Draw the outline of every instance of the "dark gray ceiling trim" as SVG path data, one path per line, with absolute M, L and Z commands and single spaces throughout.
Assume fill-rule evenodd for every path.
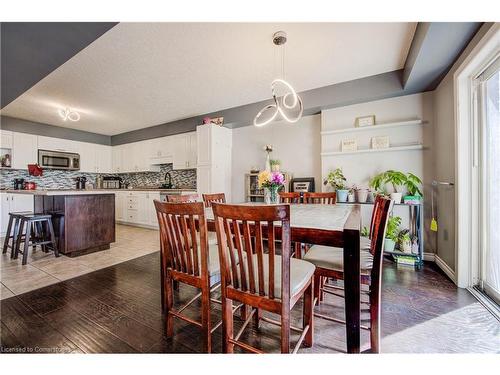
M 429 91 L 435 89 L 481 27 L 482 23 L 478 22 L 433 22 L 431 23 L 418 23 L 416 31 L 405 64 L 403 75 L 403 84 L 405 89 L 421 91 Z
M 45 136 L 85 142 L 107 145 L 111 145 L 111 137 L 106 135 L 97 134 L 78 130 L 29 121 L 5 116 L 0 116 L 0 128 L 3 130 L 8 130 L 17 132 L 26 133 Z
M 1 42 L 1 109 L 7 105 L 53 71 L 116 25 L 116 22 L 72 22 L 68 23 L 46 22 L 2 22 L 0 26 Z
M 300 94 L 304 104 L 304 115 L 318 114 L 321 110 L 337 107 L 415 93 L 416 91 L 403 89 L 401 84 L 402 70 L 398 70 L 319 88 L 302 92 Z M 259 102 L 210 113 L 190 118 L 154 126 L 112 136 L 111 141 L 112 145 L 117 145 L 191 131 L 195 130 L 197 125 L 201 124 L 204 116 L 223 116 L 227 127 L 234 128 L 251 125 L 254 117 L 263 106 L 271 102 L 270 100 Z

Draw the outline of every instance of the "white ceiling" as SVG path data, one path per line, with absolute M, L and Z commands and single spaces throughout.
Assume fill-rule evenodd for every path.
M 0 111 L 3 115 L 108 135 L 112 135 L 254 102 L 270 98 L 270 81 L 280 73 L 277 49 L 271 41 L 274 31 L 285 30 L 289 36 L 286 46 L 286 79 L 299 91 L 320 87 L 402 68 L 416 27 L 416 23 L 297 23 L 291 24 L 249 23 L 120 23 Z M 56 110 L 66 106 L 81 113 L 80 122 L 63 122 Z

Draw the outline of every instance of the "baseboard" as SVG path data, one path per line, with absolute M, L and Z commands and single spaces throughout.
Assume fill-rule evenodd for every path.
M 455 272 L 439 257 L 436 253 L 434 256 L 434 261 L 437 266 L 455 283 L 456 283 L 456 277 Z
M 435 262 L 435 253 L 431 253 L 425 252 L 423 254 L 423 260 L 426 261 Z

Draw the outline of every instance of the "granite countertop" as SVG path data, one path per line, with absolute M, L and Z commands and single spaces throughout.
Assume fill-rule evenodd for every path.
M 90 189 L 86 190 L 68 189 L 47 189 L 25 190 L 18 190 L 10 189 L 0 190 L 0 192 L 9 193 L 20 194 L 43 195 L 81 195 L 104 194 L 113 194 L 117 192 L 136 191 L 142 191 L 165 192 L 183 192 L 185 191 L 196 192 L 196 189 L 166 189 L 144 188 L 132 188 L 128 189 Z

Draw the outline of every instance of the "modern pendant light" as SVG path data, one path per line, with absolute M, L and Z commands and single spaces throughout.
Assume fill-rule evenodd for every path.
M 80 116 L 78 112 L 68 109 L 70 108 L 66 108 L 64 109 L 59 109 L 59 114 L 63 120 L 64 121 L 70 120 L 71 121 L 75 122 L 80 120 Z
M 295 123 L 302 117 L 303 109 L 303 105 L 301 99 L 293 88 L 284 78 L 284 63 L 285 55 L 284 46 L 287 40 L 287 34 L 283 31 L 278 31 L 273 36 L 273 42 L 276 46 L 281 47 L 281 77 L 272 81 L 271 86 L 271 90 L 274 103 L 266 106 L 254 117 L 254 125 L 258 127 L 266 125 L 275 120 L 279 113 L 286 122 Z M 266 113 L 268 117 L 265 121 L 262 119 Z

